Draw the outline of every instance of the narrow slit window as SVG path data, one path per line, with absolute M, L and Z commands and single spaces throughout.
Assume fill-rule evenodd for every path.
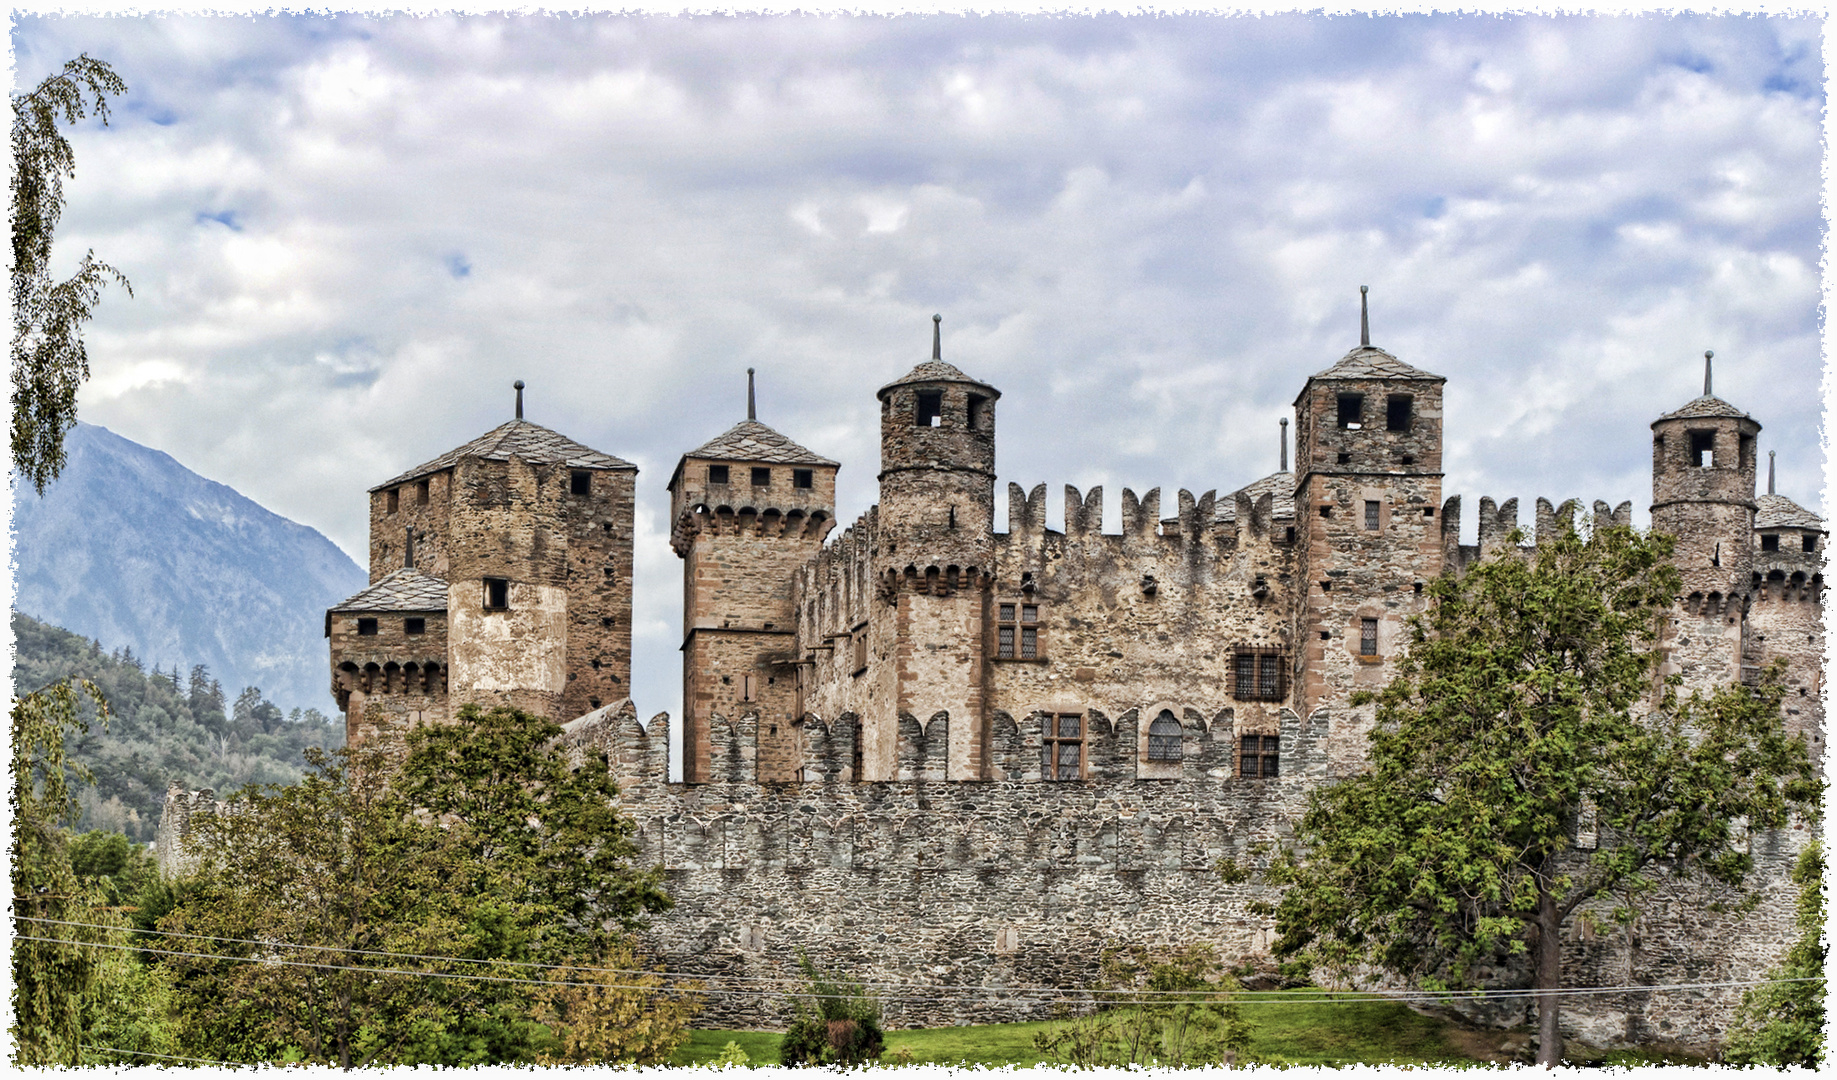
M 430 482 L 424 479 L 418 482 L 416 486 L 417 494 L 417 503 L 420 505 L 427 505 L 430 500 Z
M 915 416 L 914 421 L 916 427 L 938 427 L 942 425 L 942 391 L 918 391 L 916 395 Z
M 985 409 L 987 398 L 981 395 L 971 394 L 967 400 L 967 426 L 969 430 L 980 430 Z
M 399 509 L 399 489 L 390 489 L 386 494 L 386 511 L 390 513 L 396 513 Z
M 868 665 L 867 642 L 867 634 L 865 628 L 853 636 L 853 664 L 854 674 L 858 675 L 864 672 Z

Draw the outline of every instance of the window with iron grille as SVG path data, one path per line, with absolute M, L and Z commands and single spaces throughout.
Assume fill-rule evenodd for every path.
M 1182 759 L 1182 726 L 1170 710 L 1162 710 L 1151 724 L 1148 733 L 1147 758 L 1152 761 L 1178 761 Z
M 1380 526 L 1380 502 L 1375 500 L 1365 500 L 1364 505 L 1364 522 L 1366 530 L 1378 530 Z
M 1378 620 L 1374 618 L 1362 618 L 1361 622 L 1360 639 L 1360 656 L 1378 656 Z
M 1241 648 L 1234 654 L 1234 697 L 1240 700 L 1280 701 L 1286 697 L 1286 664 L 1284 656 L 1280 650 L 1264 648 Z
M 1067 781 L 1082 779 L 1084 758 L 1083 721 L 1082 714 L 1048 714 L 1045 719 L 1042 743 L 1042 778 L 1049 781 Z
M 1037 604 L 1024 603 L 999 603 L 997 613 L 997 658 L 1038 659 L 1040 655 L 1039 644 L 1039 608 Z
M 1256 778 L 1276 778 L 1279 774 L 1279 737 L 1266 735 L 1247 735 L 1242 737 L 1241 746 L 1240 777 L 1245 779 Z

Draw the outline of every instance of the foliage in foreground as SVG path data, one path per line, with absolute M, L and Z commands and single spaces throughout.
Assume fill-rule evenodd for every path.
M 1793 871 L 1793 880 L 1801 889 L 1797 921 L 1802 934 L 1779 967 L 1769 973 L 1770 979 L 1787 980 L 1750 989 L 1744 996 L 1721 1053 L 1721 1062 L 1737 1065 L 1806 1066 L 1816 1069 L 1823 1063 L 1826 990 L 1824 980 L 1826 949 L 1824 945 L 1823 862 L 1821 845 L 1814 841 L 1800 856 Z
M 165 931 L 202 935 L 184 947 L 207 958 L 172 957 L 181 1035 L 188 1054 L 234 1061 L 303 1061 L 348 1067 L 388 1063 L 653 1063 L 669 1059 L 695 1006 L 694 998 L 642 969 L 625 932 L 645 914 L 668 906 L 654 875 L 632 869 L 631 825 L 617 814 L 605 760 L 572 761 L 553 741 L 559 727 L 517 710 L 465 708 L 454 724 L 415 730 L 401 771 L 377 752 L 311 753 L 314 771 L 296 785 L 244 790 L 221 813 L 193 821 L 197 877 L 160 926 Z
M 11 352 L 13 399 L 10 439 L 14 465 L 40 495 L 65 465 L 64 440 L 76 419 L 78 390 L 90 373 L 80 332 L 100 297 L 100 290 L 111 278 L 132 294 L 126 276 L 87 252 L 72 277 L 59 283 L 49 275 L 53 238 L 64 207 L 63 181 L 75 173 L 74 151 L 58 124 L 73 124 L 92 113 L 106 125 L 109 95 L 125 93 L 126 85 L 107 63 L 84 54 L 25 94 L 12 95 L 12 276 L 13 332 Z
M 1107 951 L 1103 958 L 1101 982 L 1093 992 L 1094 1011 L 1061 1021 L 1034 1035 L 1034 1047 L 1048 1059 L 1082 1067 L 1189 1067 L 1246 1062 L 1251 1039 L 1236 999 L 1237 981 L 1221 970 L 1209 946 L 1185 946 L 1159 958 L 1138 947 Z
M 1657 674 L 1656 631 L 1680 589 L 1669 538 L 1604 527 L 1585 539 L 1572 531 L 1541 541 L 1530 560 L 1515 555 L 1515 544 L 1460 577 L 1437 580 L 1389 687 L 1354 703 L 1378 702 L 1367 772 L 1312 793 L 1292 852 L 1275 863 L 1269 879 L 1287 889 L 1277 905 L 1278 953 L 1336 969 L 1344 979 L 1369 964 L 1433 985 L 1472 986 L 1486 966 L 1529 953 L 1534 988 L 1560 989 L 1562 928 L 1580 906 L 1598 897 L 1616 899 L 1615 918 L 1630 919 L 1643 895 L 1671 875 L 1739 887 L 1751 865 L 1740 830 L 1778 828 L 1816 799 L 1815 774 L 1803 740 L 1787 738 L 1780 723 L 1781 671 L 1769 670 L 1757 688 L 1729 687 L 1682 702 Z M 1561 1061 L 1557 996 L 1539 997 L 1540 1063 Z M 1581 833 L 1594 833 L 1593 851 L 1577 845 Z
M 857 983 L 846 982 L 834 974 L 821 971 L 803 954 L 798 960 L 805 976 L 803 995 L 794 999 L 794 1018 L 780 1045 L 780 1063 L 786 1065 L 837 1065 L 848 1067 L 877 1061 L 885 1048 L 880 1001 Z

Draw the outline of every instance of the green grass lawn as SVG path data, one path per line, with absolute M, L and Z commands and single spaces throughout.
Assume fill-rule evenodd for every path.
M 1474 1059 L 1459 1052 L 1445 1036 L 1448 1025 L 1390 1001 L 1322 994 L 1315 1000 L 1299 1000 L 1291 995 L 1245 994 L 1241 998 L 1244 1018 L 1252 1025 L 1253 1053 L 1297 1065 L 1325 1065 L 1355 1063 L 1474 1063 Z M 886 1063 L 897 1061 L 900 1048 L 908 1048 L 914 1064 L 1036 1065 L 1047 1062 L 1033 1049 L 1033 1034 L 1051 1025 L 1049 1021 L 887 1032 Z M 755 1065 L 777 1065 L 779 1037 L 775 1032 L 694 1031 L 671 1063 L 688 1065 L 712 1062 L 729 1040 L 737 1042 Z

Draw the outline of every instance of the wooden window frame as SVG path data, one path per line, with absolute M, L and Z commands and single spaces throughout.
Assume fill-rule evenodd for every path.
M 1017 599 L 997 601 L 995 622 L 997 629 L 994 645 L 994 659 L 1034 661 L 1044 660 L 1043 621 L 1040 616 L 1041 604 L 1030 596 Z
M 1234 699 L 1244 701 L 1267 701 L 1278 702 L 1286 700 L 1289 687 L 1289 666 L 1286 654 L 1281 649 L 1267 646 L 1240 646 L 1233 651 L 1232 668 L 1232 686 Z M 1247 681 L 1244 666 L 1247 659 L 1250 663 Z
M 1239 779 L 1275 779 L 1280 777 L 1280 736 L 1257 733 L 1240 736 Z
M 1071 782 L 1085 779 L 1087 764 L 1087 721 L 1084 713 L 1045 713 L 1042 728 L 1041 752 L 1042 778 L 1043 782 Z M 1063 759 L 1065 749 L 1076 746 L 1077 759 L 1074 770 L 1076 775 L 1060 775 L 1061 767 L 1067 764 Z M 1076 734 L 1064 734 L 1064 721 L 1074 721 Z

